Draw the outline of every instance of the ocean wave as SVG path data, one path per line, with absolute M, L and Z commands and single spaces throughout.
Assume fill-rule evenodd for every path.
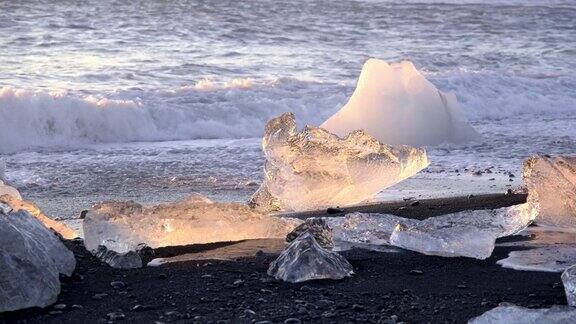
M 288 111 L 295 112 L 300 126 L 306 124 L 319 125 L 340 108 L 347 100 L 354 88 L 354 84 L 326 83 L 282 78 L 268 81 L 255 81 L 248 79 L 239 79 L 226 82 L 204 79 L 192 85 L 170 90 L 152 90 L 134 89 L 103 93 L 84 94 L 68 92 L 56 92 L 20 89 L 9 87 L 0 88 L 0 153 L 10 153 L 25 150 L 39 150 L 77 147 L 97 143 L 113 143 L 143 141 L 158 141 L 221 138 L 245 138 L 261 136 L 266 122 L 271 118 Z M 442 90 L 455 92 L 467 116 L 472 123 L 493 119 L 512 118 L 516 116 L 541 116 L 553 118 L 576 113 L 576 78 L 572 76 L 509 76 L 492 73 L 476 73 L 460 71 L 443 74 L 428 74 L 428 78 Z

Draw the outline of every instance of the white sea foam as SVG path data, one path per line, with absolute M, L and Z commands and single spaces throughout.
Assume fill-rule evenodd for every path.
M 237 79 L 224 83 L 211 79 L 203 79 L 192 85 L 168 90 L 148 90 L 136 89 L 85 94 L 74 92 L 56 92 L 20 89 L 12 87 L 0 87 L 0 154 L 32 149 L 61 148 L 76 147 L 94 143 L 118 143 L 140 141 L 156 141 L 210 138 L 243 138 L 260 137 L 267 121 L 271 118 L 287 111 L 295 112 L 300 127 L 305 124 L 318 125 L 335 112 L 345 103 L 353 90 L 353 84 L 325 83 L 286 78 L 267 81 L 254 81 L 250 79 Z M 524 118 L 531 116 L 535 119 L 573 116 L 576 97 L 576 77 L 564 76 L 541 78 L 506 76 L 494 73 L 473 73 L 460 71 L 442 74 L 431 74 L 427 76 L 441 91 L 451 91 L 456 94 L 466 115 L 473 124 L 489 120 L 518 116 Z M 565 130 L 574 133 L 573 129 Z

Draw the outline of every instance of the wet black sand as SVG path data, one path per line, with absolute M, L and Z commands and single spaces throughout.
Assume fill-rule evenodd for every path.
M 283 322 L 291 318 L 304 322 L 382 322 L 436 323 L 449 322 L 462 323 L 496 306 L 501 302 L 510 302 L 529 307 L 544 307 L 556 304 L 566 304 L 559 273 L 525 272 L 501 268 L 494 262 L 505 257 L 511 248 L 497 247 L 491 258 L 484 260 L 433 257 L 407 251 L 384 253 L 353 249 L 342 253 L 354 267 L 356 275 L 341 281 L 322 281 L 293 284 L 277 282 L 265 275 L 268 264 L 275 258 L 273 253 L 227 261 L 209 260 L 190 261 L 132 270 L 116 270 L 99 262 L 83 249 L 80 241 L 66 242 L 77 256 L 78 264 L 73 278 L 63 279 L 62 291 L 57 303 L 66 305 L 62 310 L 51 307 L 0 314 L 0 322 L 55 323 L 92 323 L 107 322 L 110 318 L 129 323 L 180 322 L 247 323 L 261 321 Z M 521 202 L 525 197 L 517 195 L 492 195 L 476 197 L 400 203 L 400 207 L 388 207 L 399 213 L 422 217 L 468 208 L 493 208 Z M 225 246 L 233 250 L 234 242 L 158 249 L 158 256 L 169 256 L 202 251 L 206 254 Z M 243 247 L 254 242 L 242 242 Z

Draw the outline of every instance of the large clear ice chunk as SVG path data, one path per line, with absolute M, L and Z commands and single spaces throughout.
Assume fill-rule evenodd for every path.
M 540 324 L 544 323 L 549 324 L 570 324 L 576 322 L 576 308 L 562 305 L 556 305 L 546 309 L 536 309 L 526 308 L 514 305 L 502 305 L 490 310 L 479 316 L 469 320 L 468 324 Z
M 320 244 L 323 248 L 330 249 L 334 248 L 334 243 L 332 229 L 328 225 L 326 221 L 322 218 L 308 218 L 305 222 L 296 227 L 293 231 L 287 234 L 286 239 L 287 242 L 292 242 L 302 234 L 305 232 L 310 232 L 314 237 L 318 244 Z
M 535 222 L 539 225 L 562 228 L 576 229 L 576 157 L 561 156 L 553 157 L 542 155 L 536 155 L 528 159 L 524 164 L 523 175 L 524 181 L 528 189 L 528 202 L 540 205 L 540 211 Z
M 561 277 L 564 287 L 567 299 L 568 305 L 572 306 L 576 306 L 576 265 L 573 265 L 567 269 L 562 273 Z
M 353 268 L 347 260 L 337 253 L 322 248 L 316 241 L 313 234 L 307 231 L 302 234 L 293 241 L 279 256 L 276 260 L 271 263 L 268 270 L 268 274 L 280 280 L 295 283 L 311 280 L 326 279 L 342 279 L 353 274 Z
M 430 145 L 435 145 L 447 142 L 459 143 L 479 139 L 480 135 L 471 127 L 454 94 L 441 92 L 418 71 L 411 62 L 405 61 L 398 63 L 389 64 L 381 60 L 369 59 L 364 65 L 355 90 L 347 104 L 320 126 L 325 129 L 339 136 L 345 136 L 354 130 L 364 130 L 382 143 L 393 144 L 404 144 L 417 146 Z
M 25 211 L 12 212 L 10 207 L 0 204 L 0 253 L 0 312 L 9 311 L 32 307 L 44 307 L 54 303 L 60 291 L 59 274 L 70 276 L 74 270 L 76 263 L 73 255 L 55 235 L 34 217 Z
M 165 246 L 171 246 L 262 238 L 283 238 L 302 221 L 263 215 L 251 209 L 245 205 L 233 203 L 215 203 L 206 198 L 199 195 L 195 195 L 183 201 L 151 207 L 145 207 L 134 202 L 108 202 L 95 205 L 87 214 L 83 224 L 86 248 L 94 253 L 100 245 L 104 246 L 109 250 L 119 253 L 124 253 L 137 250 L 138 246 L 143 243 L 153 248 Z
M 397 225 L 390 237 L 390 243 L 395 246 L 425 254 L 452 257 L 462 256 L 483 259 L 490 257 L 495 245 L 496 238 L 513 235 L 530 225 L 538 211 L 529 204 L 523 204 L 510 207 L 491 210 L 470 210 L 426 219 L 413 226 L 408 226 L 401 224 Z
M 293 113 L 286 113 L 281 116 L 270 120 L 266 127 L 263 143 L 263 149 L 266 156 L 265 173 L 265 180 L 260 189 L 251 199 L 250 205 L 262 210 L 284 208 L 296 211 L 311 210 L 333 206 L 342 206 L 358 203 L 372 197 L 380 191 L 414 175 L 429 164 L 425 150 L 406 146 L 391 146 L 379 143 L 376 139 L 362 131 L 354 131 L 342 139 L 321 128 L 308 126 L 298 133 Z

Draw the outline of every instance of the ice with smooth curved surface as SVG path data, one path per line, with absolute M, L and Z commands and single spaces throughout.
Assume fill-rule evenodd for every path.
M 562 305 L 555 305 L 547 309 L 534 309 L 522 307 L 514 305 L 506 305 L 502 306 L 499 306 L 488 311 L 483 314 L 468 321 L 469 324 L 539 324 L 543 323 L 550 324 L 571 324 L 576 322 L 576 308 Z
M 322 248 L 316 241 L 313 234 L 309 232 L 304 232 L 291 243 L 279 256 L 276 260 L 271 263 L 268 270 L 268 274 L 280 280 L 295 283 L 311 280 L 326 279 L 341 279 L 353 275 L 353 269 L 349 262 L 343 257 L 337 253 Z
M 4 183 L 0 177 L 0 196 L 9 195 L 17 199 L 22 199 L 22 198 L 18 190 L 15 188 Z
M 262 238 L 283 238 L 302 221 L 263 215 L 251 209 L 245 205 L 234 203 L 217 203 L 199 195 L 194 195 L 189 198 L 178 202 L 150 207 L 145 207 L 134 202 L 108 202 L 95 205 L 87 214 L 83 224 L 86 248 L 90 251 L 96 251 L 99 245 L 103 245 L 108 249 L 119 253 L 123 253 L 136 250 L 139 244 L 143 243 L 153 248 L 165 246 L 171 246 Z
M 512 235 L 527 227 L 535 218 L 537 211 L 531 204 L 523 204 L 510 207 L 491 210 L 472 210 L 429 218 L 419 222 L 416 226 L 397 225 L 390 237 L 390 243 L 395 246 L 419 252 L 424 254 L 451 257 L 461 256 L 482 259 L 490 257 L 495 246 L 496 238 Z
M 0 282 L 0 312 L 9 311 L 32 307 L 44 307 L 54 303 L 60 291 L 59 275 L 63 274 L 68 276 L 72 274 L 76 264 L 74 256 L 55 235 L 34 217 L 25 211 L 11 211 L 9 206 L 0 204 L 0 228 L 0 267 L 1 271 Z
M 441 92 L 418 71 L 411 62 L 406 61 L 389 64 L 379 59 L 369 59 L 364 65 L 354 92 L 346 105 L 322 124 L 321 127 L 339 136 L 345 136 L 354 130 L 363 130 L 376 138 L 380 142 L 388 144 L 402 144 L 419 146 L 440 144 L 445 142 L 458 143 L 479 139 L 480 135 L 471 127 L 454 94 Z
M 324 248 L 328 249 L 332 249 L 334 245 L 333 235 L 331 227 L 327 223 L 325 219 L 313 217 L 314 218 L 309 218 L 304 222 L 298 226 L 291 232 L 286 236 L 286 241 L 291 242 L 293 241 L 305 232 L 310 232 L 314 237 L 318 244 Z
M 134 250 L 123 253 L 119 253 L 108 249 L 102 245 L 99 246 L 94 254 L 97 258 L 114 268 L 125 269 L 140 268 L 148 264 L 154 258 L 154 250 L 144 244 L 141 244 Z
M 568 305 L 572 306 L 576 306 L 576 265 L 573 265 L 567 269 L 562 273 L 561 277 L 565 291 L 567 299 Z
M 542 225 L 552 227 L 576 229 L 576 157 L 562 156 L 552 157 L 544 155 L 537 155 L 529 158 L 524 164 L 523 175 L 524 181 L 528 189 L 528 202 L 540 204 L 540 211 L 535 221 L 538 225 Z
M 308 126 L 298 132 L 293 113 L 286 113 L 281 116 L 273 119 L 267 124 L 263 142 L 263 148 L 266 158 L 264 183 L 258 192 L 252 197 L 250 205 L 261 210 L 269 210 L 280 207 L 296 211 L 311 210 L 333 206 L 341 206 L 355 204 L 372 197 L 380 191 L 414 175 L 429 164 L 425 150 L 402 145 L 394 147 L 380 143 L 373 137 L 362 131 L 354 131 L 342 139 L 321 128 Z

